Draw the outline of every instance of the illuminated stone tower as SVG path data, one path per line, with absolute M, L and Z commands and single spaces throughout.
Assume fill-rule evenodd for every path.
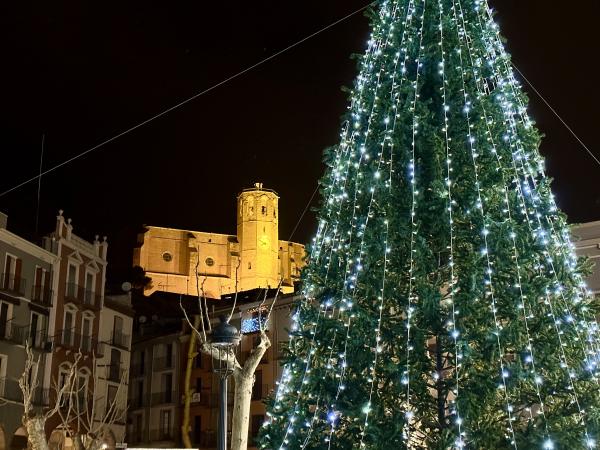
M 278 196 L 273 190 L 263 189 L 262 183 L 256 183 L 253 188 L 243 190 L 238 196 L 237 234 L 240 246 L 241 264 L 239 270 L 240 290 L 251 289 L 257 287 L 264 288 L 269 286 L 273 288 L 277 287 L 279 280 L 279 252 L 280 248 L 278 234 Z

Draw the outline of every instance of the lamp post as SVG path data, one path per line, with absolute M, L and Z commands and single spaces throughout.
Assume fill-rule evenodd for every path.
M 219 325 L 213 330 L 210 339 L 210 344 L 215 353 L 212 358 L 213 372 L 219 375 L 220 381 L 220 408 L 219 421 L 218 450 L 226 450 L 227 446 L 227 379 L 233 372 L 233 358 L 235 358 L 234 349 L 240 341 L 240 336 L 237 329 L 233 325 L 229 324 L 225 316 L 221 316 Z

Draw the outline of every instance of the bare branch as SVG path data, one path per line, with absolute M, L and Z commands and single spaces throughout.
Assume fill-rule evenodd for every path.
M 200 248 L 198 245 L 197 250 L 197 259 L 195 269 L 196 288 L 197 290 L 198 304 L 201 317 L 202 335 L 205 342 L 207 339 L 204 321 L 204 312 L 202 302 L 202 298 L 204 296 L 204 282 L 206 281 L 206 277 L 202 284 L 202 297 L 200 293 L 201 292 L 199 284 L 199 277 L 198 270 L 200 259 Z M 180 306 L 181 304 L 181 296 L 180 298 Z M 208 316 L 208 310 L 207 312 L 207 318 Z
M 238 294 L 238 280 L 239 282 L 238 276 L 238 272 L 241 262 L 241 258 L 238 258 L 238 263 L 236 267 L 235 274 L 235 291 L 234 300 L 231 311 L 228 317 L 227 322 L 230 322 L 234 313 L 237 302 Z

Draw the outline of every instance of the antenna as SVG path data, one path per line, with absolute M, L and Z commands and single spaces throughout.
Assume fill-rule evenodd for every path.
M 45 133 L 42 134 L 41 147 L 40 161 L 39 170 L 38 184 L 37 199 L 36 214 L 35 223 L 35 233 L 36 237 L 38 236 L 39 220 L 40 199 L 41 195 L 41 184 L 43 164 L 43 159 L 45 139 Z

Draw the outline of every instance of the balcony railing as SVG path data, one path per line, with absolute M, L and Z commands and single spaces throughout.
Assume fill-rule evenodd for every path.
M 144 397 L 135 397 L 128 400 L 128 405 L 130 409 L 134 409 L 141 408 L 148 406 L 148 403 L 146 395 L 142 396 Z
M 144 376 L 147 370 L 146 364 L 142 365 L 143 364 L 137 364 L 130 366 L 130 374 L 131 376 L 136 377 Z
M 5 274 L 0 274 L 0 289 L 11 294 L 23 297 L 25 295 L 26 287 L 26 280 L 18 276 L 11 274 Z
M 96 356 L 100 356 L 104 355 L 104 343 L 97 341 L 90 336 L 78 334 L 72 329 L 63 329 L 58 332 L 55 337 L 55 345 L 59 345 L 63 347 L 76 350 L 80 350 L 85 353 L 94 353 Z
M 153 406 L 163 404 L 173 403 L 177 401 L 176 391 L 162 391 L 164 392 L 152 393 L 151 400 L 151 405 Z
M 81 303 L 83 296 L 83 288 L 76 283 L 66 283 L 65 296 L 65 301 L 69 301 L 75 303 Z
M 155 359 L 153 365 L 153 369 L 156 370 L 163 370 L 172 369 L 174 366 L 174 360 L 175 358 L 171 356 L 172 357 L 163 357 Z
M 195 437 L 194 443 L 201 448 L 205 448 L 207 447 L 212 448 L 217 446 L 217 432 L 201 432 L 199 437 Z
M 30 326 L 17 325 L 11 321 L 7 321 L 0 325 L 0 339 L 17 345 L 25 345 L 28 343 L 33 349 L 43 350 L 47 348 L 48 338 L 45 332 Z
M 120 383 L 123 378 L 125 373 L 125 369 L 124 369 L 119 365 L 111 365 L 106 368 L 108 369 L 107 378 L 110 381 Z
M 149 435 L 151 441 L 169 441 L 174 440 L 178 437 L 175 433 L 174 427 L 169 427 L 168 429 L 150 430 Z
M 83 305 L 90 308 L 95 309 L 99 309 L 101 305 L 100 303 L 101 297 L 99 294 L 91 290 L 86 290 L 84 291 L 83 292 Z
M 130 336 L 127 334 L 123 334 L 125 333 L 115 331 L 112 336 L 110 340 L 110 344 L 114 346 L 120 347 L 124 349 L 128 349 L 129 348 Z
M 5 378 L 0 378 L 0 398 L 17 402 L 23 402 L 23 397 L 22 392 L 17 380 Z M 49 406 L 49 390 L 39 387 L 34 390 L 32 398 L 32 402 L 34 406 Z
M 33 285 L 31 291 L 31 300 L 35 303 L 43 306 L 52 307 L 52 290 L 45 286 L 39 285 Z

